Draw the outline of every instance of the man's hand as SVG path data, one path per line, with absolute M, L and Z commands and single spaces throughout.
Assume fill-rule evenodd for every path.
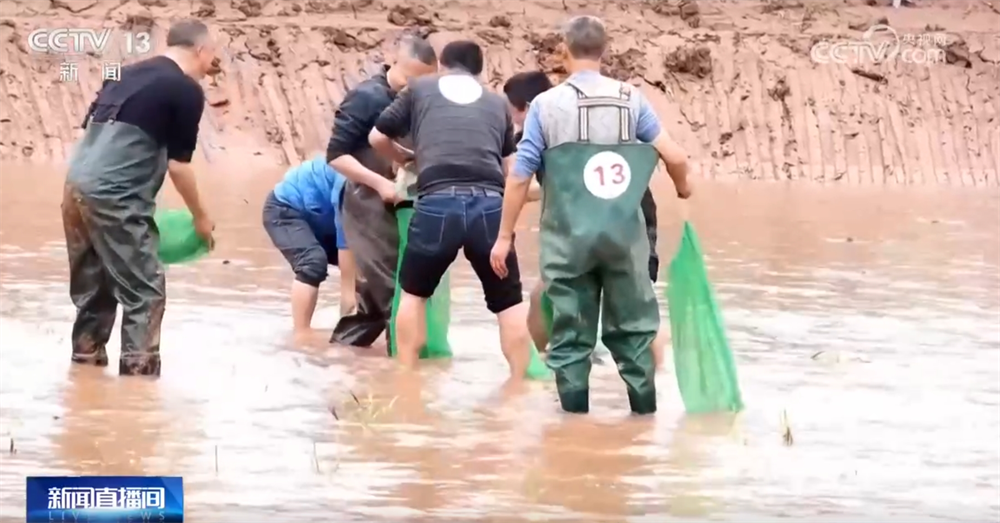
M 508 274 L 508 270 L 506 262 L 512 246 L 512 237 L 501 234 L 496 241 L 491 251 L 490 258 L 491 265 L 496 275 L 502 279 L 506 278 Z
M 384 202 L 391 204 L 399 203 L 401 200 L 396 190 L 395 184 L 388 179 L 382 178 L 382 181 L 378 185 L 377 191 Z
M 686 179 L 679 183 L 675 182 L 675 186 L 678 198 L 683 199 L 688 199 L 692 194 L 692 189 L 688 181 Z
M 194 225 L 196 233 L 206 242 L 210 250 L 214 249 L 214 241 L 213 234 L 215 227 L 214 221 L 206 214 L 201 214 L 194 217 Z

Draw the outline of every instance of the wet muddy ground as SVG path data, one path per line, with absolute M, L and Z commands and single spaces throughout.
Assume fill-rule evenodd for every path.
M 453 275 L 453 362 L 425 366 L 422 385 L 395 379 L 391 362 L 376 353 L 326 345 L 324 332 L 313 347 L 290 345 L 287 303 L 283 296 L 291 274 L 260 228 L 260 205 L 277 172 L 255 178 L 203 170 L 202 183 L 219 225 L 217 253 L 199 264 L 169 269 L 162 379 L 119 378 L 109 369 L 70 367 L 68 339 L 71 316 L 59 212 L 60 175 L 7 165 L 0 181 L 0 518 L 22 519 L 25 474 L 168 474 L 184 476 L 190 521 L 313 520 L 335 517 L 339 521 L 531 520 L 622 521 L 801 517 L 995 521 L 1000 515 L 1000 248 L 997 227 L 1000 199 L 995 191 L 879 190 L 776 184 L 699 184 L 692 209 L 727 321 L 748 408 L 740 417 L 684 417 L 670 365 L 660 376 L 660 412 L 653 418 L 631 419 L 613 365 L 595 367 L 594 411 L 588 417 L 567 417 L 558 411 L 551 384 L 535 384 L 521 396 L 501 394 L 506 367 L 474 277 L 462 259 Z M 669 260 L 678 237 L 679 215 L 665 187 L 660 187 L 661 255 Z M 537 275 L 531 217 L 526 217 L 519 244 L 531 282 Z M 337 312 L 335 281 L 330 281 L 316 323 L 331 326 Z M 783 412 L 795 441 L 784 444 Z

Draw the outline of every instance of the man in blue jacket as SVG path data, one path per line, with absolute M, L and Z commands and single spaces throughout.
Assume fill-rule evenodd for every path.
M 328 165 L 324 156 L 320 155 L 289 170 L 266 199 L 263 210 L 263 225 L 273 243 L 291 265 L 294 275 L 291 293 L 292 312 L 295 334 L 300 336 L 310 331 L 312 317 L 317 304 L 319 284 L 327 278 L 329 265 L 340 266 L 341 314 L 346 314 L 354 308 L 355 278 L 353 258 L 348 250 L 340 216 L 341 202 L 346 179 Z

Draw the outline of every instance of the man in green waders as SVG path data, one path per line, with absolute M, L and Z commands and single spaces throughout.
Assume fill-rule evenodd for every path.
M 188 19 L 174 24 L 168 32 L 166 53 L 125 67 L 118 81 L 106 81 L 90 107 L 84 123 L 85 131 L 71 158 L 65 186 L 62 214 L 69 259 L 70 293 L 77 312 L 72 332 L 73 362 L 105 366 L 108 362 L 105 346 L 110 339 L 119 303 L 123 308 L 119 375 L 160 375 L 160 331 L 165 305 L 165 276 L 157 255 L 159 236 L 154 220 L 155 200 L 168 171 L 177 190 L 194 216 L 195 230 L 211 245 L 213 223 L 200 201 L 193 170 L 189 163 L 197 145 L 199 125 L 204 107 L 204 93 L 198 81 L 216 67 L 213 42 L 204 23 Z
M 509 109 L 516 125 L 523 128 L 528 108 L 535 98 L 542 93 L 552 88 L 551 81 L 543 71 L 528 71 L 516 74 L 505 82 L 503 90 L 508 99 Z M 543 303 L 543 285 L 540 280 L 530 293 L 529 300 L 528 328 L 534 343 L 540 352 L 546 352 L 549 341 L 549 327 Z M 650 277 L 653 282 L 657 281 L 659 269 L 659 259 L 656 252 L 657 230 L 656 205 L 651 189 L 647 188 L 642 198 L 641 207 L 646 226 L 646 231 L 650 244 L 650 253 L 648 267 Z M 665 346 L 667 342 L 666 332 L 662 329 L 653 342 L 654 360 L 658 368 L 662 365 Z M 540 200 L 541 188 L 533 185 L 529 193 L 528 201 Z M 544 172 L 538 170 L 534 176 L 541 185 Z M 515 136 L 515 140 L 520 141 L 524 131 L 519 131 Z M 595 362 L 601 363 L 594 353 Z
M 541 269 L 543 282 L 554 307 L 549 366 L 554 370 L 561 404 L 565 412 L 588 413 L 590 356 L 596 346 L 599 318 L 603 318 L 603 341 L 611 353 L 626 384 L 632 412 L 645 415 L 656 411 L 655 368 L 651 347 L 659 326 L 659 311 L 649 275 L 649 245 L 640 204 L 660 157 L 664 160 L 680 198 L 689 197 L 686 155 L 661 127 L 648 102 L 635 87 L 600 75 L 600 62 L 608 43 L 603 23 L 595 17 L 583 16 L 571 19 L 564 33 L 570 77 L 563 83 L 538 96 L 529 108 L 513 174 L 507 178 L 501 229 L 490 260 L 500 277 L 508 272 L 504 261 L 511 246 L 514 228 L 525 201 L 533 174 L 544 168 L 545 176 L 541 223 Z

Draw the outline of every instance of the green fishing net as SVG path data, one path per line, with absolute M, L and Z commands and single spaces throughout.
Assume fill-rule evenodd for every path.
M 693 413 L 740 411 L 743 407 L 733 356 L 729 346 L 722 317 L 712 287 L 708 278 L 701 248 L 691 222 L 685 222 L 679 249 L 669 267 L 669 280 L 666 294 L 668 302 L 676 377 L 686 412 Z
M 428 300 L 426 313 L 427 331 L 427 342 L 420 354 L 420 359 L 451 358 L 452 353 L 448 340 L 448 333 L 450 322 L 450 275 L 446 272 L 432 297 Z M 403 253 L 407 244 L 409 224 L 415 211 L 412 207 L 405 205 L 397 208 L 396 213 L 399 235 L 399 253 L 397 265 L 397 277 L 391 311 L 389 346 L 389 355 L 395 358 L 396 352 L 395 341 L 395 323 L 400 297 L 402 292 L 398 280 L 399 270 L 403 260 Z
M 187 209 L 168 209 L 155 212 L 154 221 L 159 232 L 158 256 L 163 264 L 174 264 L 190 262 L 202 257 L 209 252 L 209 245 L 196 233 L 192 214 Z

